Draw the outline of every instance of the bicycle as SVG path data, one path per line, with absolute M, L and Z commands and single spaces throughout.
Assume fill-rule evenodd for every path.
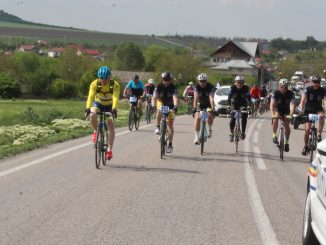
M 96 136 L 96 140 L 94 144 L 95 148 L 95 164 L 97 169 L 101 168 L 100 167 L 101 161 L 102 159 L 102 163 L 105 167 L 106 163 L 106 152 L 108 145 L 107 130 L 107 118 L 112 116 L 112 112 L 97 112 L 97 115 L 99 115 L 100 119 L 98 123 L 96 131 L 97 135 Z
M 140 118 L 138 114 L 138 110 L 137 105 L 138 101 L 137 97 L 133 96 L 132 95 L 129 99 L 130 105 L 130 110 L 128 120 L 128 126 L 130 131 L 132 131 L 133 127 L 134 125 L 135 127 L 135 129 L 138 130 L 140 122 Z
M 160 126 L 160 156 L 162 160 L 166 152 L 167 142 L 168 138 L 167 133 L 167 118 L 169 114 L 171 111 L 169 107 L 170 106 L 161 106 L 160 111 L 160 112 L 162 115 Z
M 146 104 L 145 115 L 145 119 L 147 124 L 151 123 L 152 115 L 152 108 L 151 103 L 152 95 L 150 94 L 146 94 Z
M 278 142 L 277 147 L 279 148 L 280 158 L 283 162 L 284 156 L 285 138 L 285 121 L 290 119 L 285 118 L 287 117 L 286 116 L 283 116 L 279 117 L 273 117 L 272 120 L 276 119 L 280 119 L 281 121 L 278 132 Z
M 208 113 L 206 109 L 202 109 L 201 111 L 200 109 L 200 127 L 199 136 L 199 140 L 201 147 L 201 155 L 203 155 L 204 151 L 204 145 L 207 140 L 208 136 L 206 126 L 206 124 L 208 120 Z
M 235 127 L 233 133 L 234 140 L 236 148 L 236 155 L 238 152 L 238 145 L 241 138 L 242 131 L 241 130 L 240 119 L 242 118 L 242 114 L 246 114 L 250 113 L 246 110 L 242 108 L 243 109 L 237 110 L 233 110 L 229 113 L 234 115 L 232 115 L 236 120 Z
M 258 99 L 254 98 L 252 98 L 252 106 L 251 113 L 251 117 L 254 118 L 257 116 L 258 106 L 258 101 L 259 103 Z
M 261 97 L 260 99 L 259 112 L 261 115 L 265 112 L 267 111 L 266 108 L 266 102 L 264 97 Z
M 315 125 L 315 123 L 319 120 L 324 118 L 322 117 L 317 114 L 308 114 L 308 116 L 299 116 L 302 118 L 309 121 L 311 124 L 311 126 L 309 132 L 308 145 L 307 143 L 308 150 L 308 154 L 310 154 L 310 162 L 312 162 L 313 158 L 314 151 L 316 151 L 317 147 L 317 129 Z
M 187 96 L 187 112 L 188 116 L 191 115 L 192 115 L 193 101 L 193 96 Z

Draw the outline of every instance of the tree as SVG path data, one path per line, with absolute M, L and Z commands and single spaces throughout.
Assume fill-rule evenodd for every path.
M 145 70 L 148 71 L 155 71 L 158 64 L 160 60 L 164 53 L 168 52 L 168 50 L 167 49 L 160 46 L 154 45 L 150 45 L 145 51 L 145 56 L 144 54 L 145 62 Z
M 133 43 L 129 42 L 130 43 L 126 43 L 122 44 L 117 48 L 116 55 L 118 69 L 123 70 L 139 70 L 143 69 L 145 61 L 142 53 L 139 47 L 137 46 Z
M 19 97 L 21 94 L 20 84 L 16 81 L 15 82 L 14 78 L 7 73 L 5 72 L 0 72 L 0 97 L 6 99 Z

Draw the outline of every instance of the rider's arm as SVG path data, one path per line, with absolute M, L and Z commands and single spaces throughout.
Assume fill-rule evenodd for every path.
M 116 81 L 114 81 L 114 85 L 112 99 L 112 109 L 117 109 L 119 100 L 120 92 L 120 84 Z
M 302 112 L 304 111 L 305 103 L 307 99 L 306 93 L 304 93 L 306 92 L 302 93 L 302 96 L 300 102 L 300 108 Z
M 290 115 L 292 116 L 294 114 L 296 106 L 295 101 L 296 100 L 292 100 L 290 104 Z
M 270 106 L 270 110 L 273 117 L 276 113 L 276 102 L 274 98 L 272 98 L 271 101 Z
M 126 97 L 128 93 L 129 94 L 130 94 L 131 82 L 133 81 L 129 81 L 125 88 L 123 93 L 123 97 Z
M 90 85 L 88 96 L 87 103 L 86 102 L 86 107 L 88 110 L 91 106 L 95 98 L 97 87 L 97 80 L 93 81 Z
M 211 93 L 209 97 L 212 110 L 215 111 L 214 100 L 214 93 Z
M 151 102 L 152 107 L 156 106 L 157 102 L 158 95 L 157 90 L 157 88 L 155 88 Z
M 199 99 L 197 91 L 195 89 L 194 94 L 194 99 L 193 104 L 193 108 L 196 108 L 197 106 L 198 101 L 199 103 Z
M 173 104 L 175 108 L 178 106 L 178 92 L 176 88 L 175 89 L 173 95 Z

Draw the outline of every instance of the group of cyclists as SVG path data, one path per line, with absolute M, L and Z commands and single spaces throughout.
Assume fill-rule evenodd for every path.
M 272 142 L 278 144 L 277 133 L 279 119 L 285 119 L 285 140 L 284 151 L 289 152 L 290 124 L 290 120 L 293 116 L 295 112 L 305 115 L 312 113 L 317 114 L 321 117 L 318 128 L 318 141 L 321 141 L 321 136 L 324 124 L 324 112 L 322 103 L 326 96 L 325 90 L 320 86 L 321 78 L 317 75 L 311 77 L 312 86 L 306 87 L 302 93 L 300 104 L 296 109 L 294 92 L 289 89 L 289 81 L 284 78 L 280 79 L 278 83 L 278 89 L 269 94 L 265 86 L 259 88 L 256 84 L 250 89 L 245 83 L 245 78 L 242 76 L 236 76 L 228 94 L 227 109 L 231 116 L 229 126 L 230 130 L 229 137 L 230 142 L 233 142 L 234 138 L 235 119 L 233 115 L 234 111 L 241 111 L 241 137 L 244 141 L 246 137 L 246 129 L 248 113 L 244 113 L 252 110 L 255 102 L 259 106 L 261 98 L 267 100 L 263 105 L 267 108 L 270 102 L 270 110 L 273 118 L 272 135 Z M 137 98 L 138 111 L 140 117 L 142 114 L 143 100 L 147 103 L 151 103 L 152 113 L 156 112 L 156 125 L 154 133 L 159 135 L 161 117 L 160 108 L 167 105 L 170 109 L 167 119 L 168 133 L 168 144 L 166 152 L 170 154 L 173 150 L 173 141 L 174 129 L 173 124 L 175 116 L 178 110 L 178 91 L 176 86 L 173 82 L 173 77 L 171 72 L 166 71 L 161 74 L 161 80 L 156 86 L 153 79 L 149 79 L 145 85 L 140 79 L 138 75 L 134 75 L 125 88 L 122 95 L 126 98 L 133 96 Z M 107 120 L 108 130 L 108 145 L 106 155 L 106 159 L 111 159 L 115 133 L 113 118 L 117 117 L 117 110 L 120 93 L 120 84 L 112 78 L 111 70 L 107 66 L 99 67 L 97 74 L 98 78 L 93 81 L 90 85 L 89 93 L 86 105 L 85 116 L 90 118 L 91 125 L 94 130 L 91 138 L 94 143 L 96 139 L 97 117 L 96 112 L 101 111 L 111 112 L 112 116 Z M 212 127 L 214 120 L 214 96 L 216 89 L 208 80 L 208 76 L 204 73 L 197 75 L 197 83 L 189 82 L 183 93 L 184 100 L 192 99 L 192 114 L 195 119 L 194 128 L 195 133 L 194 144 L 199 145 L 200 111 L 205 109 L 208 113 L 208 138 L 212 137 Z M 308 150 L 307 146 L 310 124 L 308 120 L 305 124 L 304 147 L 302 151 L 302 155 L 306 155 Z

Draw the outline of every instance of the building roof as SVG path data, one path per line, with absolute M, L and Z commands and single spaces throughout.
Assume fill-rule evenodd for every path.
M 48 51 L 50 52 L 62 53 L 66 50 L 64 48 L 60 48 L 56 47 L 57 48 L 53 48 Z
M 37 47 L 33 45 L 21 45 L 21 47 L 19 48 L 26 50 L 31 50 Z
M 212 53 L 212 55 L 216 54 L 218 51 L 231 42 L 246 53 L 250 55 L 252 57 L 256 57 L 256 55 L 258 48 L 258 42 L 242 42 L 230 40 L 226 43 L 218 48 L 217 50 Z
M 101 53 L 97 50 L 85 49 L 80 51 L 84 54 L 95 56 L 99 56 L 100 54 Z
M 212 69 L 223 70 L 228 70 L 234 68 L 251 69 L 254 67 L 250 65 L 250 60 L 249 62 L 244 60 L 231 60 L 229 61 L 221 64 L 214 67 L 212 67 Z

